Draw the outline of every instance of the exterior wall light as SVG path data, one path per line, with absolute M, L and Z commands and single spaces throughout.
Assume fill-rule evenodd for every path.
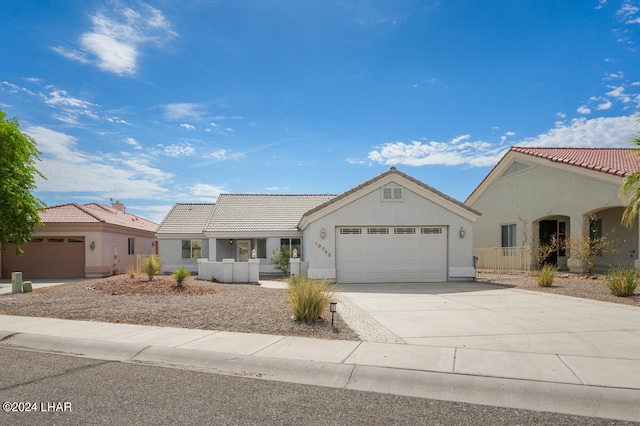
M 297 258 L 298 256 L 298 251 L 295 247 L 292 252 L 292 256 L 293 258 Z
M 233 243 L 233 239 L 230 239 L 229 242 L 230 245 L 234 244 Z
M 324 239 L 326 238 L 326 231 L 323 227 L 323 229 L 321 229 L 320 234 L 321 238 Z
M 93 240 L 90 244 L 90 249 L 93 251 L 95 248 L 95 243 Z
M 251 258 L 254 259 L 257 257 L 257 253 L 255 247 L 253 250 L 252 248 L 251 254 Z
M 465 231 L 463 227 L 461 227 L 459 233 L 460 238 L 464 238 L 465 234 Z

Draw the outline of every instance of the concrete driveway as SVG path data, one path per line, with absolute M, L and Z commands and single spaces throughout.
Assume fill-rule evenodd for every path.
M 357 312 L 350 324 L 357 332 L 363 331 L 363 340 L 376 341 L 376 336 L 387 334 L 381 341 L 391 342 L 388 336 L 395 337 L 395 343 L 424 346 L 475 349 L 489 351 L 563 355 L 600 358 L 627 360 L 640 360 L 640 309 L 623 305 L 514 289 L 473 282 L 458 283 L 388 284 L 340 284 L 344 304 Z M 367 338 L 366 323 L 375 324 L 376 332 L 370 334 L 374 338 Z

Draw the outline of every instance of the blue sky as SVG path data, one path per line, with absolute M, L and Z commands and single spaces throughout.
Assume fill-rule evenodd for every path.
M 629 139 L 640 127 L 635 118 L 640 106 L 640 0 L 384 0 L 253 0 L 109 1 L 71 0 L 48 2 L 37 0 L 4 0 L 0 20 L 0 109 L 20 120 L 21 130 L 34 137 L 42 154 L 38 167 L 48 180 L 38 182 L 37 196 L 48 204 L 122 201 L 132 213 L 159 222 L 175 202 L 214 202 L 219 193 L 340 193 L 394 167 L 463 202 L 510 146 L 631 147 Z

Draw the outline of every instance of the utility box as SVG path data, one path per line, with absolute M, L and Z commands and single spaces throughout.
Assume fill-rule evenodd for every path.
M 12 292 L 13 294 L 22 292 L 22 272 L 13 272 L 12 275 Z

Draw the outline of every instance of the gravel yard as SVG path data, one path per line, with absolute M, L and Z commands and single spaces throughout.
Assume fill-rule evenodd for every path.
M 176 289 L 174 280 L 166 276 L 157 276 L 150 282 L 145 277 L 132 279 L 125 275 L 100 279 L 79 281 L 35 290 L 31 293 L 9 294 L 0 296 L 0 314 L 59 318 L 64 319 L 83 320 L 228 331 L 268 334 L 302 336 L 328 339 L 359 340 L 356 333 L 351 330 L 338 315 L 334 316 L 337 333 L 331 329 L 331 314 L 327 309 L 323 315 L 324 320 L 311 323 L 293 320 L 289 311 L 284 289 L 264 288 L 258 285 L 213 283 L 192 278 L 186 281 L 183 289 Z
M 331 315 L 327 308 L 323 315 L 323 320 L 311 323 L 293 320 L 289 311 L 285 289 L 264 288 L 258 285 L 213 283 L 192 278 L 187 280 L 183 289 L 176 289 L 174 280 L 166 276 L 156 276 L 153 281 L 121 275 L 102 279 L 85 280 L 39 289 L 31 293 L 0 295 L 0 314 L 59 318 L 64 319 L 98 321 L 266 334 L 302 336 L 329 339 L 360 340 L 356 335 L 336 313 L 335 322 L 338 332 L 334 333 L 331 327 Z M 569 274 L 558 274 L 553 287 L 540 288 L 532 275 L 498 275 L 479 271 L 476 281 L 507 286 L 529 291 L 535 291 L 625 304 L 640 307 L 640 289 L 631 297 L 623 298 L 612 295 L 603 276 L 593 278 Z
M 557 273 L 553 287 L 539 287 L 533 275 L 527 274 L 495 274 L 487 272 L 478 272 L 476 280 L 478 282 L 492 283 L 510 286 L 523 290 L 538 291 L 548 293 L 602 301 L 630 305 L 640 307 L 640 286 L 636 291 L 632 297 L 618 297 L 612 294 L 607 285 L 606 277 L 602 275 L 598 275 L 590 277 L 583 275 L 564 273 Z

